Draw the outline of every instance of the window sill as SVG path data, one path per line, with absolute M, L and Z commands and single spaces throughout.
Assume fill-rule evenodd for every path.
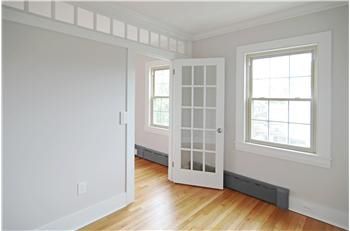
M 144 128 L 145 131 L 148 132 L 155 134 L 166 136 L 170 135 L 169 134 L 169 129 L 161 128 L 151 126 L 147 126 L 147 124 Z
M 322 157 L 318 154 L 312 154 L 305 152 L 296 151 L 262 145 L 244 142 L 238 141 L 234 144 L 236 144 L 236 149 L 242 151 L 265 156 L 286 160 L 292 161 L 304 164 L 327 168 L 331 168 L 331 159 L 326 158 Z

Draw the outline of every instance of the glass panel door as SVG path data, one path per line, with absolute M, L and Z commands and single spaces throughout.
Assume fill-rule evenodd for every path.
M 174 136 L 173 158 L 174 163 L 172 171 L 174 181 L 180 183 L 195 185 L 214 188 L 223 188 L 223 142 L 224 136 L 223 132 L 224 112 L 224 59 L 217 58 L 213 59 L 190 59 L 175 61 L 173 64 L 175 68 L 173 102 L 174 128 L 171 135 Z

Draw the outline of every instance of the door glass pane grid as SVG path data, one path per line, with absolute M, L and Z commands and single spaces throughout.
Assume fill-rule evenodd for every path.
M 182 73 L 187 75 L 182 80 L 183 97 L 182 102 L 182 120 L 181 124 L 182 136 L 186 136 L 187 138 L 181 137 L 185 140 L 187 139 L 190 143 L 184 142 L 181 147 L 181 157 L 185 163 L 182 163 L 180 168 L 198 171 L 215 172 L 215 164 L 216 150 L 215 146 L 216 138 L 215 118 L 216 108 L 216 82 L 216 66 L 211 66 L 211 72 L 210 85 L 207 85 L 207 66 L 203 67 L 204 66 L 186 66 Z M 208 123 L 206 123 L 207 117 L 207 112 L 210 119 L 215 120 Z M 207 98 L 208 90 L 209 89 L 211 98 Z M 206 156 L 208 156 L 209 160 L 206 160 Z
M 261 100 L 257 99 L 253 99 L 251 105 L 251 139 L 266 142 L 270 142 L 291 145 L 309 148 L 311 144 L 311 101 L 307 100 L 282 100 L 265 99 Z

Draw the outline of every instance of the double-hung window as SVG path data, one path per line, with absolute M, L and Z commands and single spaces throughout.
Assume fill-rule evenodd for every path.
M 169 66 L 161 66 L 159 67 L 152 67 L 150 71 L 150 126 L 158 128 L 168 129 L 169 125 L 169 74 L 170 76 L 169 70 Z
M 315 99 L 313 87 L 315 79 L 314 68 L 314 61 L 316 54 L 314 45 L 305 47 L 288 49 L 251 54 L 247 54 L 246 76 L 248 77 L 247 81 L 246 134 L 246 141 L 248 142 L 312 153 L 315 151 L 315 146 L 314 131 L 316 126 L 315 115 Z

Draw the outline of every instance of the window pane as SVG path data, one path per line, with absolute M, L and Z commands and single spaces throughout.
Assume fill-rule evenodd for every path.
M 306 54 L 302 54 L 292 55 L 290 57 L 290 75 L 291 77 L 302 76 L 311 76 L 312 56 L 312 54 L 310 53 L 304 53 Z
M 181 168 L 184 169 L 190 169 L 191 154 L 190 151 L 187 151 L 181 150 Z
M 277 56 L 279 57 L 274 57 L 270 59 L 270 76 L 271 78 L 278 77 L 288 77 L 289 75 L 289 56 Z
M 190 66 L 183 66 L 182 69 L 182 85 L 192 85 L 192 67 Z
M 254 97 L 269 97 L 269 80 L 267 79 L 255 79 L 253 80 L 252 95 Z
M 199 131 L 195 130 L 193 132 L 193 148 L 196 149 L 203 149 L 203 131 Z
M 191 106 L 192 104 L 192 91 L 191 87 L 182 87 L 182 106 Z
M 269 141 L 272 142 L 285 144 L 288 143 L 288 123 L 282 123 L 274 122 L 270 122 L 269 125 Z
M 290 78 L 290 97 L 293 98 L 311 98 L 311 77 L 299 77 L 295 78 Z
M 256 100 L 252 102 L 252 117 L 253 119 L 264 120 L 268 120 L 268 101 L 258 100 Z
M 289 121 L 292 122 L 297 123 L 301 123 L 310 124 L 310 117 L 311 103 L 307 101 L 291 101 L 289 104 Z
M 206 131 L 205 134 L 205 149 L 209 151 L 215 151 L 216 149 L 216 132 L 214 131 Z
M 164 69 L 166 70 L 154 70 L 154 86 L 153 84 L 154 90 L 154 96 L 169 96 L 169 69 Z
M 214 65 L 209 65 L 211 66 L 206 66 L 206 85 L 216 85 L 216 66 Z
M 271 121 L 288 122 L 288 102 L 286 101 L 270 101 L 269 108 L 269 120 Z
M 216 127 L 216 110 L 214 109 L 208 109 L 204 111 L 206 112 L 206 115 L 205 120 L 206 126 L 204 126 L 208 129 L 215 129 Z
M 304 147 L 310 147 L 310 125 L 294 124 L 289 124 L 289 144 L 292 145 Z
M 182 122 L 181 125 L 182 127 L 186 127 L 190 128 L 191 126 L 191 109 L 182 109 L 182 120 L 181 118 Z
M 191 148 L 191 130 L 186 130 L 182 129 L 181 132 L 181 147 L 184 148 Z
M 217 88 L 213 87 L 208 88 L 207 86 L 206 91 L 206 106 L 209 107 L 215 107 L 216 105 L 216 89 Z
M 165 126 L 169 126 L 169 99 L 167 98 L 153 98 L 153 112 L 152 110 L 153 115 L 152 117 L 153 119 L 152 124 L 155 125 Z
M 193 154 L 193 170 L 202 171 L 203 171 L 203 153 L 201 152 L 194 151 Z
M 195 87 L 194 90 L 194 106 L 203 106 L 204 102 L 204 88 L 202 87 Z
M 205 171 L 208 172 L 215 172 L 215 153 L 205 153 Z
M 275 98 L 285 98 L 289 97 L 289 79 L 287 78 L 278 78 L 274 79 L 270 79 L 270 97 Z
M 253 79 L 269 78 L 270 74 L 270 60 L 269 58 L 265 58 L 263 59 L 255 59 L 253 60 L 252 69 Z
M 204 66 L 194 66 L 194 85 L 203 85 L 204 83 Z
M 194 109 L 193 112 L 194 113 L 193 118 L 193 124 L 194 128 L 203 128 L 203 109 Z
M 258 121 L 252 120 L 251 123 L 251 138 L 257 140 L 268 141 L 268 122 L 262 121 Z

